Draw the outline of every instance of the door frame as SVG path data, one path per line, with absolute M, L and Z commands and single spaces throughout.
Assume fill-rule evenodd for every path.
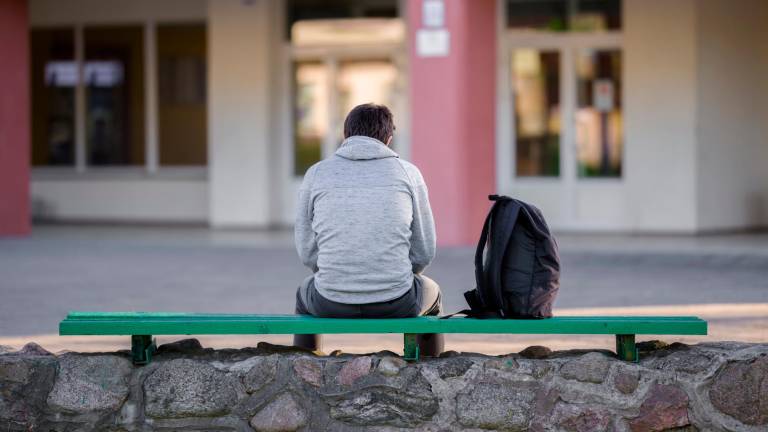
M 533 189 L 546 194 L 557 194 L 562 200 L 563 214 L 559 215 L 560 226 L 578 228 L 580 223 L 577 208 L 577 194 L 584 192 L 586 184 L 621 185 L 624 177 L 610 178 L 579 178 L 577 174 L 577 153 L 575 137 L 576 89 L 577 82 L 575 61 L 578 49 L 617 49 L 624 52 L 624 42 L 622 31 L 609 31 L 588 33 L 506 29 L 506 1 L 498 0 L 497 29 L 498 34 L 497 65 L 496 155 L 496 188 L 501 194 L 516 195 L 522 189 L 529 190 Z M 560 52 L 560 71 L 561 130 L 559 147 L 560 151 L 560 175 L 556 177 L 517 177 L 515 170 L 516 164 L 514 110 L 514 97 L 511 85 L 511 54 L 513 50 L 525 48 L 544 49 Z M 622 151 L 622 160 L 626 152 Z
M 401 89 L 395 97 L 394 109 L 401 117 L 396 119 L 398 152 L 402 158 L 409 159 L 411 153 L 410 130 L 410 95 L 406 41 L 401 43 L 379 44 L 375 45 L 325 46 L 299 47 L 286 42 L 282 50 L 282 69 L 286 74 L 281 91 L 283 100 L 287 101 L 284 111 L 285 120 L 282 124 L 280 133 L 284 140 L 285 146 L 281 163 L 282 169 L 284 205 L 282 219 L 285 224 L 292 224 L 295 210 L 295 200 L 303 178 L 294 174 L 294 143 L 295 139 L 294 120 L 294 108 L 295 86 L 293 74 L 293 63 L 304 61 L 313 61 L 325 64 L 329 71 L 328 82 L 329 105 L 328 131 L 334 131 L 342 119 L 338 119 L 338 92 L 336 86 L 337 73 L 340 62 L 359 60 L 390 60 L 398 70 L 398 87 Z M 326 135 L 322 145 L 322 159 L 333 154 L 339 143 L 332 132 Z

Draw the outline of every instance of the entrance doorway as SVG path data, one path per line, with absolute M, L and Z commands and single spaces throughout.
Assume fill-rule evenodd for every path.
M 289 187 L 285 219 L 289 223 L 294 218 L 295 199 L 304 174 L 311 165 L 333 154 L 343 139 L 343 123 L 347 113 L 356 105 L 369 102 L 387 105 L 392 110 L 396 127 L 392 148 L 406 159 L 410 156 L 408 95 L 406 67 L 405 22 L 398 18 L 356 18 L 344 19 L 315 20 L 295 23 L 292 28 L 291 41 L 286 58 L 291 76 L 290 96 L 291 104 L 289 141 L 292 145 L 290 171 L 286 175 Z
M 500 39 L 499 62 L 499 90 L 497 144 L 497 183 L 500 191 L 540 205 L 557 227 L 568 229 L 591 229 L 610 226 L 622 217 L 606 205 L 621 202 L 623 157 L 623 67 L 622 34 L 615 31 L 589 33 L 506 30 Z
M 391 56 L 354 58 L 336 55 L 320 60 L 296 60 L 293 65 L 294 85 L 294 175 L 300 176 L 314 163 L 332 154 L 343 139 L 343 122 L 347 113 L 356 105 L 369 102 L 387 105 L 391 108 L 396 119 L 400 119 L 398 98 L 402 97 L 398 88 L 399 69 Z M 399 140 L 393 143 L 393 147 L 399 150 L 400 144 Z

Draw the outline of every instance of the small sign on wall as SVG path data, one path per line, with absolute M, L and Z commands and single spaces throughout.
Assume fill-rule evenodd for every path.
M 422 11 L 422 23 L 424 27 L 443 27 L 445 23 L 445 5 L 443 0 L 423 0 Z
M 450 33 L 445 29 L 421 29 L 417 31 L 416 38 L 416 51 L 418 56 L 423 57 L 439 57 L 448 56 L 450 49 Z
M 416 54 L 420 57 L 441 57 L 448 56 L 450 51 L 450 33 L 445 27 L 445 4 L 443 0 L 422 0 L 422 28 L 416 32 Z
M 600 112 L 611 112 L 614 108 L 614 85 L 612 80 L 608 79 L 596 79 L 593 84 L 593 103 L 594 109 Z

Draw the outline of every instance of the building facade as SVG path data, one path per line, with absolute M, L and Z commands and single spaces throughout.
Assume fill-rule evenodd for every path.
M 395 150 L 421 167 L 429 186 L 441 245 L 471 244 L 476 238 L 492 192 L 512 195 L 540 206 L 555 230 L 688 233 L 768 227 L 768 26 L 768 3 L 761 0 L 327 0 L 0 0 L 0 234 L 27 233 L 31 218 L 67 221 L 195 223 L 219 227 L 263 227 L 291 225 L 296 191 L 307 166 L 332 153 L 340 141 L 343 116 L 355 104 L 372 101 L 389 105 L 396 115 Z

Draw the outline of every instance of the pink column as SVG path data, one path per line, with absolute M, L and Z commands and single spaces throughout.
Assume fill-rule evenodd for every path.
M 27 0 L 0 0 L 0 235 L 27 235 L 30 230 L 29 201 L 30 130 L 29 49 Z
M 449 50 L 447 56 L 425 57 L 416 52 L 416 32 L 424 28 L 422 0 L 408 0 L 411 102 L 412 116 L 412 153 L 414 162 L 419 166 L 428 184 L 433 211 L 435 215 L 439 245 L 468 245 L 476 242 L 489 204 L 486 196 L 495 192 L 495 138 L 496 0 L 445 0 L 444 28 L 449 32 Z

